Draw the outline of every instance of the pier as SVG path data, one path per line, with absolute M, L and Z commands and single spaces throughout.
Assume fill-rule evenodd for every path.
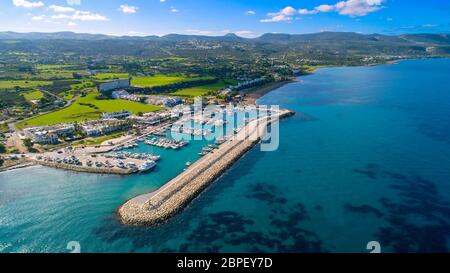
M 118 209 L 118 215 L 121 221 L 125 224 L 135 226 L 149 226 L 158 224 L 167 220 L 183 209 L 186 205 L 201 193 L 207 186 L 213 182 L 237 161 L 241 157 L 249 150 L 260 141 L 261 137 L 265 134 L 267 128 L 272 122 L 271 118 L 264 117 L 250 122 L 238 132 L 236 136 L 229 139 L 225 142 L 217 149 L 206 155 L 193 164 L 185 171 L 154 192 L 138 196 L 128 201 Z M 295 113 L 288 110 L 281 110 L 276 114 L 279 119 L 293 115 Z

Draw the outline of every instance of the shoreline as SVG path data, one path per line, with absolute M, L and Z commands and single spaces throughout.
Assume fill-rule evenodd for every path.
M 296 81 L 297 80 L 293 79 L 292 80 L 288 80 L 284 81 L 271 83 L 258 88 L 250 92 L 245 94 L 244 101 L 245 104 L 250 105 L 256 105 L 256 100 L 257 100 L 267 94 L 288 84 L 296 82 Z
M 15 164 L 5 167 L 0 167 L 0 173 L 14 170 L 36 166 L 37 164 L 33 162 L 27 161 L 25 162 L 21 162 L 17 164 Z

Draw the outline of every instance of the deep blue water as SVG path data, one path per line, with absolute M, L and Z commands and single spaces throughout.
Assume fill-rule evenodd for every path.
M 299 78 L 299 82 L 285 86 L 261 98 L 259 104 L 278 104 L 296 111 L 298 115 L 280 122 L 281 142 L 276 152 L 261 152 L 257 146 L 197 199 L 182 213 L 164 225 L 153 228 L 131 228 L 122 226 L 115 217 L 115 209 L 128 198 L 157 188 L 184 168 L 184 162 L 197 159 L 197 153 L 205 143 L 193 143 L 180 152 L 152 150 L 156 154 L 165 153 L 155 173 L 125 177 L 82 174 L 41 167 L 34 167 L 0 174 L 0 252 L 65 252 L 68 241 L 80 241 L 82 252 L 171 252 L 186 251 L 205 252 L 209 251 L 232 252 L 245 251 L 292 252 L 315 251 L 344 252 L 365 252 L 368 241 L 380 241 L 383 251 L 410 252 L 450 251 L 450 60 L 444 59 L 403 61 L 399 64 L 371 67 L 321 69 L 313 75 Z

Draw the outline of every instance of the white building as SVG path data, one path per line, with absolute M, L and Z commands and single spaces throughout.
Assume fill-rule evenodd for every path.
M 100 91 L 98 92 L 106 92 L 118 89 L 125 88 L 129 88 L 131 85 L 131 80 L 129 79 L 123 79 L 121 80 L 116 80 L 99 84 L 98 90 Z
M 96 120 L 84 122 L 81 126 L 83 130 L 88 137 L 93 137 L 103 135 L 107 135 L 115 132 L 122 131 L 130 127 L 130 125 L 127 121 L 114 119 L 109 119 L 111 120 Z
M 112 94 L 112 98 L 117 99 L 121 99 L 126 97 L 130 95 L 127 91 L 123 90 L 119 90 L 117 91 L 113 91 Z
M 31 140 L 34 142 L 32 143 L 43 144 L 56 144 L 59 142 L 59 138 L 58 135 L 52 132 L 46 131 L 39 131 L 37 132 L 36 132 L 32 135 Z
M 131 114 L 129 111 L 120 111 L 122 112 L 105 113 L 102 114 L 102 118 L 105 119 L 123 119 L 127 118 L 132 115 Z
M 30 128 L 24 130 L 24 135 L 29 138 L 35 143 L 40 144 L 55 144 L 59 142 L 59 137 L 65 137 L 71 135 L 75 130 L 75 126 L 72 124 L 62 124 L 60 125 L 55 125 L 38 127 Z

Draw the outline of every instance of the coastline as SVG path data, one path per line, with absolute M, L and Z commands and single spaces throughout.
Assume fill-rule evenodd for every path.
M 8 166 L 4 166 L 0 167 L 0 173 L 9 171 L 19 169 L 31 167 L 36 165 L 36 163 L 28 161 L 23 161 L 25 162 L 18 162 L 17 164 L 13 164 Z
M 294 79 L 290 80 L 288 80 L 284 81 L 271 83 L 267 85 L 265 85 L 250 92 L 245 94 L 244 101 L 244 103 L 250 105 L 254 105 L 256 104 L 256 100 L 267 94 L 272 91 L 280 88 L 285 85 L 292 83 L 297 81 Z

